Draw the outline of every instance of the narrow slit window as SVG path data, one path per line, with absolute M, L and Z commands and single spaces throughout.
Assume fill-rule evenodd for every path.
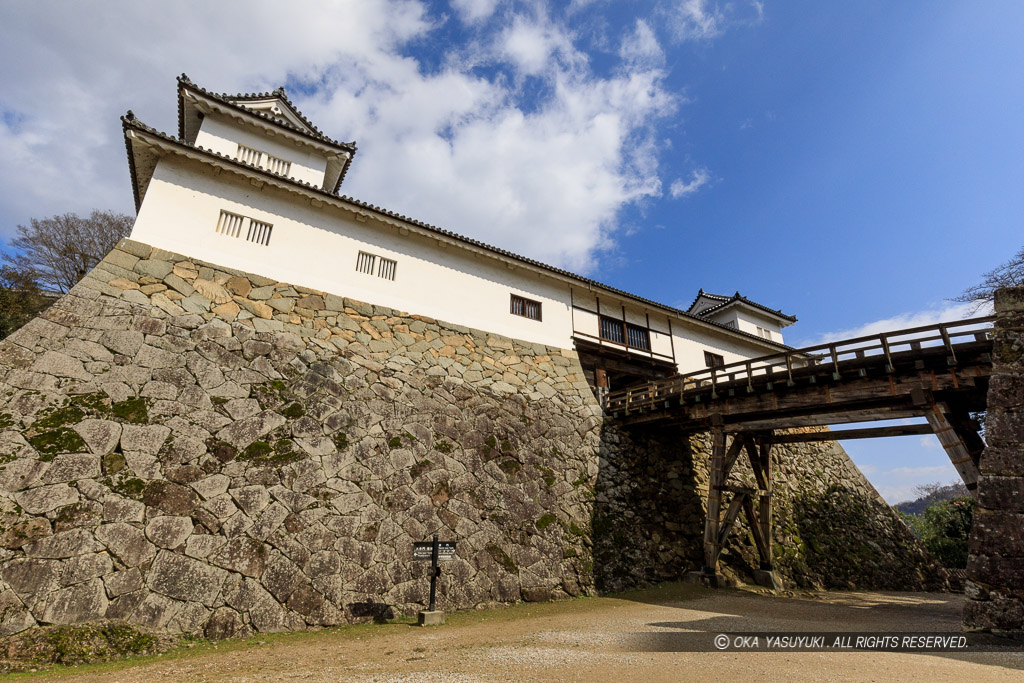
M 245 163 L 255 166 L 260 166 L 262 158 L 262 152 L 244 145 L 239 144 L 236 156 L 237 159 Z
M 357 259 L 356 270 L 359 272 L 371 275 L 375 274 L 374 273 L 377 256 L 361 251 L 358 254 Z
M 511 296 L 510 313 L 516 315 L 539 321 L 542 319 L 541 312 L 541 303 L 536 301 L 512 294 Z
M 381 257 L 379 260 L 378 276 L 388 280 L 395 280 L 396 272 L 397 262 L 393 260 Z
M 257 243 L 265 246 L 269 245 L 272 230 L 273 226 L 268 223 L 252 219 L 248 231 L 248 241 Z
M 265 246 L 269 245 L 272 229 L 272 224 L 229 212 L 221 210 L 215 229 L 217 233 L 230 237 L 239 238 Z
M 243 216 L 222 210 L 219 217 L 216 228 L 216 232 L 232 237 L 239 237 L 241 232 L 242 227 L 246 220 Z
M 290 173 L 291 162 L 285 160 L 271 155 L 267 154 L 266 169 L 271 172 L 284 176 L 288 176 Z

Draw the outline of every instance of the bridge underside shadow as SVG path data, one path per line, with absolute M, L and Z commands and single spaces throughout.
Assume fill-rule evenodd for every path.
M 971 414 L 985 410 L 992 365 L 992 340 L 988 329 L 978 329 L 993 319 L 985 318 L 900 331 L 796 350 L 654 382 L 609 394 L 605 410 L 631 431 L 674 426 L 683 432 L 710 431 L 713 439 L 704 541 L 703 580 L 717 586 L 719 556 L 741 510 L 745 514 L 761 561 L 754 580 L 772 588 L 780 587 L 773 565 L 772 532 L 772 467 L 777 454 L 771 446 L 781 444 L 934 433 L 972 495 L 977 495 L 980 457 L 986 445 Z M 748 457 L 757 488 L 729 484 L 729 474 L 742 453 Z M 831 425 L 924 418 L 924 423 L 842 430 L 841 434 L 825 429 Z

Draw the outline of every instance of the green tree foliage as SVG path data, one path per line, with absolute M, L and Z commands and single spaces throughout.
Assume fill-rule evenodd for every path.
M 9 242 L 13 251 L 3 253 L 4 264 L 22 278 L 29 278 L 42 290 L 65 293 L 105 256 L 119 240 L 127 236 L 134 220 L 128 215 L 107 211 L 95 210 L 86 218 L 70 213 L 42 219 L 31 219 L 29 226 L 17 225 L 17 236 Z
M 904 520 L 929 552 L 944 566 L 950 568 L 966 568 L 968 552 L 968 543 L 973 517 L 973 499 L 967 495 L 933 503 L 922 514 L 909 514 L 901 513 Z
M 44 310 L 55 298 L 42 293 L 31 278 L 11 268 L 3 267 L 0 271 L 0 339 L 4 338 Z

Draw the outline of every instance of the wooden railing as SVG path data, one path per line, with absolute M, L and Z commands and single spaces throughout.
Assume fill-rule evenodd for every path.
M 991 326 L 995 316 L 988 316 L 887 332 L 791 350 L 701 370 L 610 392 L 605 399 L 605 411 L 617 415 L 666 407 L 666 402 L 692 394 L 710 392 L 713 399 L 724 389 L 754 391 L 756 386 L 770 391 L 777 382 L 793 387 L 795 374 L 806 368 L 814 368 L 814 374 L 831 373 L 833 379 L 838 380 L 847 372 L 859 372 L 868 365 L 880 364 L 892 373 L 894 358 L 900 360 L 945 352 L 948 365 L 956 365 L 956 350 L 981 343 L 989 343 Z

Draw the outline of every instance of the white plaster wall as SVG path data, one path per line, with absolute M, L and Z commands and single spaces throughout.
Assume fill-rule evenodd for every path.
M 327 163 L 326 156 L 321 156 L 307 147 L 297 145 L 280 136 L 269 137 L 257 129 L 240 126 L 235 122 L 215 113 L 204 116 L 195 144 L 232 158 L 236 158 L 238 143 L 291 162 L 290 175 L 296 179 L 319 187 L 323 186 Z
M 398 229 L 372 219 L 361 223 L 349 212 L 327 205 L 314 209 L 307 200 L 274 187 L 257 188 L 246 179 L 228 172 L 217 173 L 203 163 L 169 155 L 159 162 L 132 232 L 133 239 L 201 260 L 356 299 L 528 341 L 572 349 L 573 321 L 576 329 L 597 336 L 597 316 L 578 310 L 571 312 L 569 283 L 519 267 L 509 269 L 505 264 L 455 246 L 440 246 L 435 238 L 400 233 Z M 723 354 L 727 363 L 772 353 L 774 349 L 730 337 L 727 333 L 708 329 L 686 318 L 671 318 L 672 336 L 668 335 L 669 319 L 662 311 L 650 312 L 629 301 L 626 320 L 644 325 L 650 317 L 652 350 L 670 357 L 674 351 L 681 373 L 704 368 L 703 350 Z M 273 233 L 268 247 L 214 232 L 221 209 L 273 224 Z M 355 271 L 359 250 L 397 261 L 395 281 Z M 509 305 L 512 293 L 542 302 L 542 322 L 510 314 Z M 601 312 L 621 318 L 623 301 L 602 294 L 600 301 Z M 597 309 L 596 296 L 574 287 L 574 303 Z
M 566 348 L 572 348 L 568 285 L 521 268 L 513 269 L 455 247 L 439 248 L 436 240 L 400 234 L 397 229 L 372 221 L 358 223 L 349 213 L 326 206 L 315 209 L 291 193 L 266 186 L 261 191 L 242 178 L 229 173 L 213 174 L 202 164 L 170 156 L 159 162 L 132 232 L 132 239 L 213 263 L 360 300 L 516 338 Z M 221 209 L 271 223 L 274 230 L 268 247 L 214 232 Z M 396 280 L 390 281 L 355 271 L 357 255 L 360 250 L 397 261 Z M 510 314 L 510 293 L 541 301 L 543 323 Z

